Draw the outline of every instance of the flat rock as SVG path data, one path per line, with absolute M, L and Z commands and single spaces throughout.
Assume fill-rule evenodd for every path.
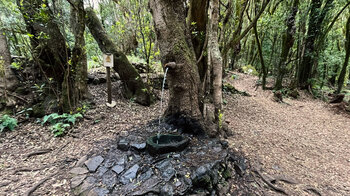
M 73 189 L 80 185 L 85 179 L 87 177 L 86 173 L 85 175 L 81 175 L 73 177 L 71 181 L 71 188 Z
M 168 184 L 165 184 L 167 185 L 161 187 L 160 194 L 160 195 L 165 196 L 173 196 L 174 194 L 174 190 L 172 186 Z
M 138 180 L 141 181 L 145 181 L 149 179 L 153 174 L 153 172 L 151 168 L 149 169 L 145 172 L 140 175 L 139 174 Z
M 123 185 L 128 184 L 133 181 L 132 180 L 136 178 L 137 173 L 139 169 L 139 165 L 137 164 L 136 164 L 129 169 L 121 176 L 120 181 Z
M 112 169 L 115 173 L 120 174 L 123 170 L 124 172 L 124 166 L 122 165 L 115 165 Z
M 85 174 L 89 172 L 86 168 L 80 167 L 76 167 L 72 169 L 71 168 L 70 173 L 73 174 L 80 175 Z
M 117 177 L 115 173 L 111 171 L 109 171 L 105 173 L 102 178 L 102 182 L 106 187 L 108 189 L 112 189 L 115 185 L 117 182 Z
M 85 162 L 85 164 L 90 172 L 95 172 L 99 166 L 104 160 L 105 159 L 101 156 L 96 156 L 92 158 L 91 158 Z
M 80 187 L 78 187 L 75 193 L 77 194 L 75 195 L 79 195 L 85 192 L 90 190 L 94 185 L 96 183 L 96 179 L 93 177 L 90 176 L 85 179 Z

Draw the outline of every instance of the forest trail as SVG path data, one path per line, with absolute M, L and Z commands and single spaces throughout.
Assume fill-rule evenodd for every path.
M 309 194 L 303 190 L 306 186 L 313 187 L 323 195 L 350 195 L 350 120 L 348 115 L 342 113 L 338 113 L 328 104 L 319 100 L 315 100 L 307 95 L 303 94 L 297 100 L 289 99 L 283 99 L 287 104 L 280 103 L 273 101 L 273 95 L 272 91 L 255 90 L 256 77 L 238 73 L 234 73 L 240 77 L 236 80 L 228 79 L 230 83 L 239 90 L 248 92 L 252 97 L 238 96 L 234 98 L 230 96 L 225 97 L 227 104 L 225 108 L 226 119 L 229 123 L 229 127 L 233 130 L 234 136 L 229 138 L 231 146 L 244 152 L 253 165 L 261 165 L 265 174 L 276 175 L 282 174 L 299 181 L 298 185 L 277 184 L 285 189 L 292 195 L 318 195 L 314 193 Z

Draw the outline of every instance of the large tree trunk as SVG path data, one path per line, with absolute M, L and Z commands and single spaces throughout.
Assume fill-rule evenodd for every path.
M 149 90 L 148 85 L 144 84 L 140 76 L 134 67 L 130 63 L 125 55 L 119 51 L 118 51 L 116 46 L 108 36 L 107 32 L 106 32 L 97 16 L 92 8 L 87 8 L 86 11 L 87 15 L 87 19 L 86 23 L 90 31 L 97 42 L 99 46 L 103 53 L 110 53 L 114 55 L 114 70 L 118 73 L 125 84 L 127 92 L 127 97 L 136 97 L 135 101 L 140 104 L 145 105 L 150 105 L 153 101 L 151 92 Z
M 298 77 L 298 86 L 302 88 L 306 88 L 311 85 L 310 80 L 312 77 L 312 72 L 314 63 L 317 58 L 315 54 L 315 44 L 321 33 L 323 21 L 333 2 L 333 0 L 327 0 L 323 9 L 321 11 L 322 0 L 312 0 L 310 13 L 309 20 L 308 30 L 305 43 L 305 52 L 302 61 L 300 65 Z
M 150 6 L 154 21 L 155 28 L 161 54 L 161 58 L 162 64 L 169 68 L 168 74 L 169 88 L 169 94 L 170 94 L 168 107 L 164 115 L 183 114 L 187 115 L 193 118 L 199 120 L 203 119 L 199 106 L 200 96 L 199 98 L 200 79 L 198 69 L 196 63 L 196 56 L 191 42 L 190 35 L 186 27 L 185 8 L 184 0 L 150 0 Z
M 65 69 L 66 69 L 70 53 L 65 40 L 64 36 L 62 35 L 53 15 L 46 2 L 42 0 L 27 0 L 25 1 L 17 0 L 17 4 L 26 24 L 27 31 L 31 34 L 30 37 L 31 43 L 33 50 L 33 58 L 46 78 L 53 78 L 57 83 L 56 85 L 59 90 L 64 78 Z
M 348 66 L 350 54 L 350 15 L 347 20 L 346 27 L 346 33 L 345 48 L 346 54 L 343 66 L 338 79 L 338 87 L 336 92 L 338 95 L 341 91 L 344 84 L 345 77 L 346 73 L 346 70 Z
M 282 83 L 284 76 L 287 72 L 286 67 L 286 63 L 290 49 L 293 47 L 294 41 L 294 36 L 296 28 L 295 25 L 295 20 L 298 9 L 299 0 L 294 0 L 293 3 L 292 8 L 289 15 L 287 18 L 286 23 L 287 29 L 282 39 L 282 51 L 279 63 L 278 62 L 277 73 L 278 71 L 275 86 L 275 90 L 278 90 L 282 89 Z
M 17 79 L 14 74 L 10 68 L 11 62 L 11 58 L 7 43 L 7 41 L 4 33 L 0 27 L 0 95 L 4 95 L 6 99 L 7 93 L 7 91 L 13 91 L 16 87 L 18 83 Z

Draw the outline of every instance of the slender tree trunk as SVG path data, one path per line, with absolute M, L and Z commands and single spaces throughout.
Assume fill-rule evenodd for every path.
M 97 42 L 102 52 L 107 53 L 112 53 L 114 56 L 114 65 L 113 69 L 118 73 L 125 84 L 127 92 L 127 97 L 135 97 L 137 103 L 144 105 L 150 105 L 153 101 L 152 95 L 147 84 L 144 84 L 140 76 L 134 67 L 130 63 L 125 55 L 119 51 L 118 51 L 116 46 L 108 36 L 100 21 L 94 12 L 93 8 L 86 8 L 87 19 L 86 23 L 90 31 Z
M 287 72 L 286 63 L 290 49 L 293 47 L 294 41 L 294 37 L 296 27 L 295 26 L 295 20 L 298 9 L 299 0 L 294 0 L 293 3 L 291 11 L 286 21 L 287 30 L 283 36 L 282 47 L 282 51 L 278 65 L 277 70 L 278 71 L 275 86 L 275 90 L 279 90 L 282 89 L 282 84 L 284 76 Z
M 213 67 L 213 86 L 214 90 L 213 97 L 215 112 L 214 112 L 216 124 L 218 125 L 218 127 L 219 131 L 222 127 L 223 118 L 222 105 L 222 71 L 223 67 L 222 63 L 222 59 L 219 47 L 218 38 L 218 33 L 219 11 L 219 0 L 212 0 L 210 3 L 211 20 L 210 21 L 208 49 L 208 54 L 210 55 L 211 63 L 210 63 Z
M 345 49 L 346 53 L 344 63 L 341 70 L 338 80 L 338 85 L 336 93 L 339 94 L 341 91 L 344 84 L 345 77 L 346 73 L 346 70 L 348 66 L 350 54 L 350 15 L 347 20 L 346 27 L 346 32 Z

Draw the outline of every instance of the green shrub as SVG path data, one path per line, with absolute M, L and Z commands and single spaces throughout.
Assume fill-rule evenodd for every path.
M 16 119 L 11 117 L 8 115 L 3 115 L 0 119 L 0 132 L 3 132 L 6 128 L 12 131 L 17 125 L 17 121 Z
M 248 74 L 258 76 L 259 74 L 256 70 L 252 65 L 245 65 L 247 66 L 243 66 L 242 69 L 245 74 Z
M 62 136 L 63 136 L 70 127 L 75 124 L 77 119 L 83 118 L 82 114 L 80 113 L 72 114 L 62 113 L 64 114 L 53 113 L 52 114 L 44 116 L 42 121 L 41 124 L 43 125 L 49 123 L 50 125 L 50 129 L 54 135 L 55 137 Z

